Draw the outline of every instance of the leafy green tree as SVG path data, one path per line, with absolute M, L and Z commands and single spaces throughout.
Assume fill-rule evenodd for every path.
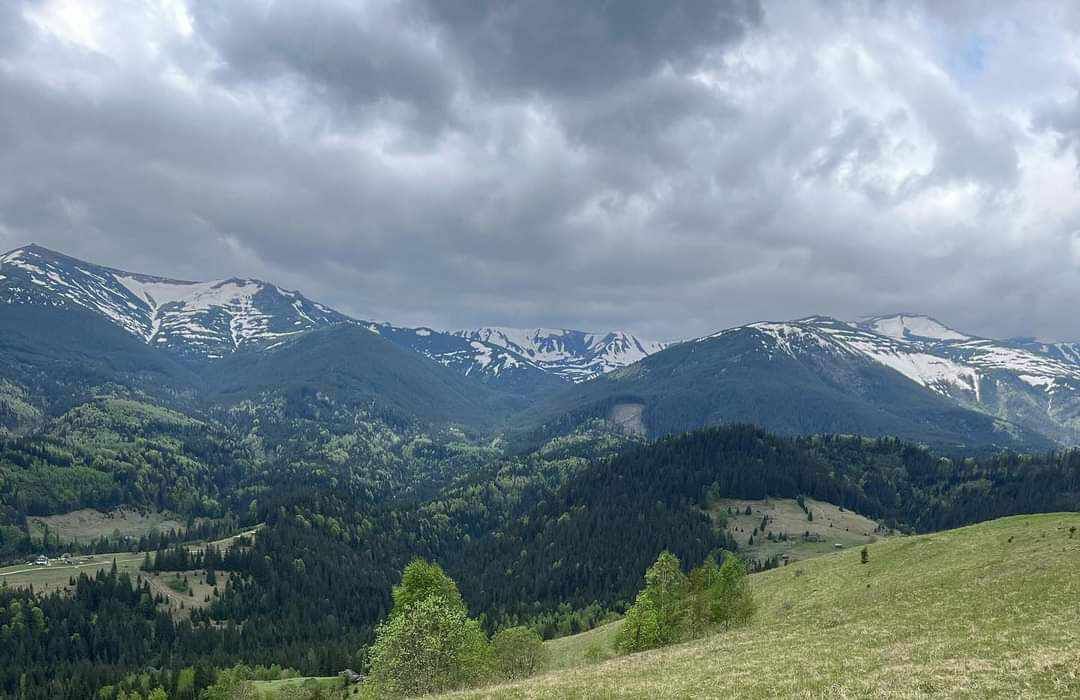
M 393 588 L 393 607 L 389 617 L 394 617 L 411 606 L 430 597 L 439 597 L 450 607 L 466 609 L 456 584 L 443 570 L 438 564 L 428 562 L 420 558 L 415 558 L 404 568 L 401 584 Z
M 729 552 L 723 552 L 723 562 L 717 570 L 715 578 L 709 582 L 706 593 L 709 602 L 710 620 L 713 624 L 732 626 L 744 623 L 750 619 L 756 608 L 748 581 L 746 564 L 741 558 Z
M 616 637 L 616 647 L 625 652 L 639 651 L 673 643 L 683 635 L 687 610 L 688 582 L 677 557 L 665 550 L 645 574 L 646 585 L 637 597 Z
M 490 663 L 490 646 L 478 622 L 468 617 L 463 606 L 450 605 L 441 595 L 432 595 L 395 612 L 378 630 L 371 651 L 371 674 L 368 681 L 379 695 L 398 696 L 413 696 L 472 685 L 482 680 L 487 674 Z
M 496 674 L 505 679 L 516 679 L 530 676 L 540 671 L 547 662 L 547 654 L 540 636 L 536 631 L 525 627 L 514 627 L 497 632 L 492 640 L 492 648 L 494 668 Z
M 689 638 L 695 638 L 702 635 L 713 622 L 713 613 L 710 592 L 720 580 L 720 568 L 717 564 L 715 558 L 710 556 L 706 561 L 691 571 L 688 577 L 689 592 L 684 627 L 685 636 Z

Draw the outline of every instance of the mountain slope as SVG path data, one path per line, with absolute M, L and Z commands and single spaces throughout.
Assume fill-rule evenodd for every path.
M 110 323 L 105 323 L 96 315 L 78 308 L 64 309 L 34 306 L 0 304 L 0 416 L 8 414 L 7 428 L 15 428 L 10 389 L 22 389 L 17 393 L 41 415 L 57 415 L 100 394 L 152 398 L 157 402 L 175 406 L 192 406 L 202 381 L 192 369 L 168 354 L 156 351 L 128 333 Z
M 344 324 L 305 333 L 259 353 L 234 354 L 210 366 L 206 371 L 208 398 L 215 402 L 229 404 L 269 393 L 283 396 L 304 410 L 329 421 L 337 407 L 359 409 L 398 422 L 417 418 L 425 422 L 462 424 L 477 427 L 490 427 L 499 413 L 518 406 L 510 396 L 487 388 L 454 371 L 398 346 L 366 328 L 352 324 Z
M 526 428 L 557 431 L 565 413 L 579 418 L 608 416 L 620 406 L 640 406 L 643 433 L 656 436 L 718 423 L 751 422 L 785 434 L 830 433 L 889 434 L 951 448 L 974 444 L 987 447 L 1045 448 L 1052 443 L 1035 432 L 967 407 L 963 402 L 977 398 L 981 385 L 972 368 L 905 343 L 822 316 L 795 322 L 751 324 L 667 348 L 634 364 L 552 396 L 522 420 Z
M 370 329 L 399 346 L 416 352 L 458 372 L 490 386 L 499 388 L 521 396 L 536 396 L 564 386 L 566 382 L 563 378 L 512 350 L 493 343 L 471 339 L 450 333 L 439 332 L 429 328 L 406 328 L 384 323 L 367 325 Z
M 815 696 L 864 697 L 879 696 L 1080 697 L 1080 651 L 1074 630 L 1080 625 L 1080 609 L 1072 602 L 1077 592 L 1074 572 L 1080 564 L 1080 538 L 1069 534 L 1080 526 L 1080 515 L 1070 513 L 1006 518 L 928 536 L 895 538 L 868 546 L 869 562 L 863 565 L 856 549 L 753 575 L 750 582 L 759 608 L 748 626 L 668 648 L 584 665 L 527 679 L 517 683 L 457 693 L 453 697 L 722 697 L 765 698 Z M 620 623 L 588 633 L 603 653 Z
M 453 333 L 467 339 L 495 345 L 508 349 L 552 373 L 571 381 L 580 382 L 633 363 L 666 347 L 663 343 L 642 340 L 625 331 L 601 333 L 562 329 L 524 329 L 500 327 L 486 327 L 470 330 L 453 331 Z

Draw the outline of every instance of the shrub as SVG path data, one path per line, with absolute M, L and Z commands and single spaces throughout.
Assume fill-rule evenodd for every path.
M 492 654 L 495 673 L 501 678 L 510 680 L 528 677 L 540 671 L 546 663 L 547 655 L 540 635 L 533 630 L 525 627 L 515 627 L 499 631 L 492 639 Z

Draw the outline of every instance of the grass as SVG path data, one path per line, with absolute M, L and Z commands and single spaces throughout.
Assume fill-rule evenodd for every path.
M 861 547 L 884 537 L 876 522 L 849 510 L 843 510 L 836 505 L 807 498 L 805 503 L 815 520 L 809 521 L 806 512 L 792 499 L 745 500 L 737 499 L 719 499 L 710 508 L 711 515 L 727 520 L 727 532 L 734 537 L 746 558 L 762 561 L 778 555 L 788 557 L 792 562 L 834 552 L 838 548 Z M 764 534 L 754 531 L 760 526 L 764 516 L 768 516 L 769 522 L 765 531 L 778 535 L 785 533 L 789 538 L 785 541 L 769 541 Z M 819 541 L 806 540 L 802 537 L 807 531 Z M 751 507 L 752 515 L 745 515 L 746 506 Z M 748 545 L 753 533 L 754 545 Z
M 148 581 L 153 592 L 162 594 L 165 599 L 165 607 L 175 616 L 190 614 L 190 610 L 208 606 L 207 596 L 213 599 L 213 586 L 206 584 L 204 569 L 175 572 L 140 572 L 143 578 Z M 228 576 L 227 572 L 215 571 L 218 581 L 216 586 L 219 591 L 223 591 Z
M 134 577 L 143 561 L 143 554 L 135 554 L 128 552 L 117 553 L 94 555 L 89 562 L 83 561 L 87 557 L 79 556 L 75 565 L 55 564 L 48 567 L 38 567 L 22 564 L 0 568 L 0 586 L 5 584 L 18 588 L 27 588 L 32 586 L 36 592 L 49 593 L 58 590 L 66 590 L 69 586 L 69 579 L 83 573 L 90 575 L 96 574 L 99 570 L 108 570 L 115 559 L 119 571 L 127 571 Z
M 104 512 L 92 509 L 82 509 L 59 515 L 31 517 L 27 519 L 31 535 L 37 541 L 41 542 L 47 525 L 50 541 L 73 542 L 91 542 L 104 536 L 137 538 L 155 531 L 166 532 L 173 530 L 182 532 L 186 525 L 175 515 L 166 511 L 150 511 L 143 513 L 131 508 L 120 508 L 112 511 Z
M 611 639 L 613 625 L 549 644 L 557 670 L 517 683 L 460 692 L 455 697 L 563 698 L 568 697 L 911 698 L 1080 697 L 1080 533 L 1070 537 L 1069 527 L 1080 527 L 1080 514 L 1054 514 L 1008 518 L 932 535 L 890 538 L 868 545 L 870 562 L 862 565 L 855 547 L 752 576 L 759 611 L 748 626 L 668 648 L 590 664 L 578 657 L 592 642 Z
M 623 623 L 622 619 L 579 634 L 550 640 L 543 644 L 548 656 L 548 670 L 559 670 L 586 665 L 615 655 L 613 643 L 615 635 Z
M 288 697 L 296 691 L 312 691 L 319 689 L 334 697 L 348 697 L 347 693 L 343 696 L 344 682 L 341 677 L 299 677 L 287 679 L 270 681 L 250 681 L 250 686 L 258 700 L 276 700 L 282 697 Z M 351 690 L 359 691 L 359 686 L 354 686 Z

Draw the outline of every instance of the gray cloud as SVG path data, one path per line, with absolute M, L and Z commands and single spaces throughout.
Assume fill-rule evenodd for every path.
M 316 2 L 149 0 L 142 4 L 43 2 L 0 5 L 0 248 L 34 241 L 111 265 L 193 279 L 247 274 L 274 280 L 361 317 L 447 327 L 482 324 L 626 327 L 657 337 L 683 337 L 746 321 L 821 313 L 848 316 L 900 309 L 925 311 L 973 333 L 1080 338 L 1072 301 L 1080 292 L 1079 108 L 1076 69 L 1059 60 L 1076 41 L 1077 13 L 1061 2 L 1026 10 L 989 4 L 788 3 L 720 2 Z

